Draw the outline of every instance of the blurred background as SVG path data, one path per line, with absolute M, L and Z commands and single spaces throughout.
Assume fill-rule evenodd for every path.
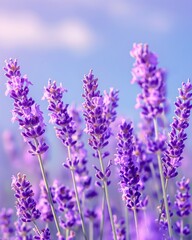
M 139 111 L 134 108 L 136 95 L 139 91 L 138 86 L 130 84 L 131 76 L 131 69 L 134 61 L 129 54 L 134 42 L 148 43 L 151 50 L 159 56 L 159 66 L 167 70 L 168 75 L 167 82 L 169 100 L 171 104 L 170 119 L 173 115 L 174 109 L 173 103 L 178 93 L 178 89 L 183 81 L 192 76 L 192 50 L 191 46 L 192 40 L 192 2 L 188 0 L 179 1 L 167 0 L 156 1 L 152 0 L 82 0 L 35 0 L 31 1 L 21 0 L 14 1 L 8 0 L 0 0 L 0 81 L 1 85 L 0 98 L 0 111 L 1 115 L 0 128 L 0 136 L 7 130 L 12 131 L 17 139 L 20 134 L 17 124 L 11 124 L 11 118 L 12 100 L 5 96 L 5 80 L 3 68 L 5 59 L 17 58 L 21 68 L 21 73 L 27 75 L 33 84 L 30 89 L 30 95 L 39 103 L 44 114 L 46 123 L 48 124 L 47 102 L 41 100 L 44 87 L 47 83 L 49 78 L 61 82 L 68 91 L 64 98 L 65 103 L 75 103 L 80 106 L 83 101 L 82 96 L 82 82 L 83 76 L 93 69 L 95 76 L 99 78 L 99 87 L 102 91 L 111 87 L 120 90 L 118 114 L 131 118 L 137 124 L 139 117 Z M 60 154 L 61 149 L 55 136 L 52 125 L 47 125 L 47 136 L 50 146 L 50 152 L 51 166 L 60 167 L 63 160 Z M 9 166 L 3 144 L 1 144 L 1 166 L 0 171 L 1 179 L 6 176 L 8 180 L 12 173 L 6 173 L 5 168 Z M 6 186 L 1 180 L 1 188 Z M 60 161 L 59 165 L 55 163 L 56 159 Z

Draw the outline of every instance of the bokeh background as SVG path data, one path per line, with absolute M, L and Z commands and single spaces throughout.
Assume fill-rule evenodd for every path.
M 139 112 L 134 109 L 136 95 L 139 91 L 138 87 L 130 83 L 133 60 L 129 53 L 134 42 L 148 43 L 150 47 L 159 57 L 159 66 L 166 69 L 168 74 L 167 80 L 168 96 L 170 103 L 170 120 L 174 111 L 173 103 L 178 93 L 177 89 L 181 86 L 182 81 L 185 81 L 192 76 L 192 14 L 192 0 L 139 0 L 68 0 L 35 0 L 31 1 L 21 0 L 0 0 L 0 95 L 0 111 L 1 115 L 0 128 L 0 135 L 9 129 L 16 135 L 20 135 L 17 124 L 11 124 L 11 118 L 12 100 L 5 96 L 5 79 L 3 69 L 5 59 L 17 58 L 21 67 L 22 74 L 27 74 L 33 85 L 30 89 L 30 95 L 41 105 L 41 109 L 45 114 L 45 120 L 48 125 L 47 103 L 41 100 L 43 93 L 43 89 L 49 78 L 61 82 L 68 91 L 63 100 L 67 103 L 75 103 L 80 106 L 83 101 L 82 96 L 82 78 L 90 69 L 94 69 L 94 73 L 99 79 L 99 86 L 102 91 L 113 87 L 120 90 L 120 97 L 118 113 L 131 118 L 136 124 L 139 118 Z M 50 146 L 50 166 L 62 168 L 55 160 L 62 159 L 60 147 L 54 134 L 52 126 L 47 125 L 47 136 Z M 5 185 L 4 178 L 9 179 L 12 173 L 4 170 L 9 166 L 3 146 L 1 143 L 1 159 L 0 178 L 2 179 L 0 187 L 7 189 L 11 180 Z M 192 130 L 190 126 L 189 134 Z

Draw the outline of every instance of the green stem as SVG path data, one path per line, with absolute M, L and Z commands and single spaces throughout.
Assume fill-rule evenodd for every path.
M 137 215 L 136 209 L 134 206 L 133 211 L 134 215 L 135 227 L 137 239 L 138 240 L 140 239 L 139 236 L 138 224 Z
M 104 225 L 104 221 L 105 213 L 104 215 L 105 211 L 105 191 L 103 186 L 104 195 L 103 193 L 102 200 L 102 215 L 100 227 L 100 240 L 104 239 L 103 238 L 103 233 Z
M 183 223 L 183 219 L 181 219 L 181 227 L 180 240 L 183 240 L 183 226 L 184 228 Z
M 34 220 L 33 223 L 35 227 L 36 231 L 40 236 L 41 232 L 38 227 L 36 223 L 35 222 Z
M 114 240 L 117 240 L 116 231 L 113 217 L 111 208 L 109 196 L 108 192 L 108 188 L 106 180 L 103 180 L 105 195 L 108 208 L 108 210 L 110 218 L 111 225 L 113 233 Z M 105 172 L 104 167 L 101 154 L 100 150 L 98 150 L 98 154 L 100 162 L 101 170 L 104 175 Z
M 68 239 L 69 233 L 69 229 L 67 228 L 65 233 L 66 237 L 66 240 Z
M 157 194 L 157 196 L 158 202 L 159 202 L 161 198 L 160 199 L 158 184 L 157 183 L 157 179 L 154 166 L 152 162 L 150 164 L 151 174 L 152 172 L 152 177 L 154 180 L 155 190 Z
M 48 183 L 45 172 L 42 159 L 41 154 L 36 155 L 38 156 L 39 163 L 43 179 L 47 193 L 49 202 L 51 209 L 54 219 L 58 234 L 59 235 L 61 235 L 61 233 L 58 220 L 53 204 L 53 202 L 51 194 Z M 35 144 L 37 148 L 38 146 L 38 142 L 36 138 L 34 138 Z
M 164 201 L 163 199 L 160 207 L 160 211 L 159 215 L 158 222 L 160 222 L 161 218 L 164 208 Z M 165 184 L 165 191 L 167 192 L 168 183 L 168 179 L 166 177 Z
M 85 229 L 84 220 L 81 208 L 79 197 L 78 193 L 77 186 L 74 173 L 74 168 L 73 165 L 70 169 L 71 171 L 71 175 L 74 189 L 75 193 L 76 199 L 77 204 L 79 213 L 81 220 L 81 224 L 83 233 L 85 240 L 87 240 L 86 232 Z M 72 162 L 71 155 L 70 147 L 69 146 L 67 147 L 69 160 Z
M 127 208 L 125 205 L 125 217 L 126 231 L 126 240 L 129 240 L 129 213 Z
M 165 186 L 163 170 L 161 160 L 161 156 L 159 150 L 157 153 L 158 164 L 160 176 L 162 189 L 163 194 L 163 198 L 165 206 L 166 218 L 167 216 L 168 229 L 170 238 L 172 238 L 172 234 L 171 221 L 169 211 L 167 197 Z M 155 139 L 158 140 L 158 129 L 157 120 L 155 119 L 153 119 L 155 132 Z
M 89 240 L 93 240 L 93 222 L 91 219 L 89 222 Z

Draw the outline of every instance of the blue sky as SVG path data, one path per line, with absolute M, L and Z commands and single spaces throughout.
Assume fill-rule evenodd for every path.
M 82 100 L 82 77 L 92 68 L 95 74 L 99 79 L 99 84 L 101 91 L 113 87 L 120 90 L 120 99 L 118 113 L 130 117 L 135 121 L 140 113 L 134 109 L 136 95 L 139 91 L 138 87 L 130 84 L 133 60 L 129 53 L 134 42 L 148 43 L 150 47 L 159 57 L 159 66 L 166 69 L 168 73 L 168 96 L 172 104 L 177 96 L 177 89 L 181 86 L 181 82 L 192 76 L 191 46 L 192 40 L 192 19 L 191 15 L 192 5 L 191 1 L 167 0 L 160 1 L 150 0 L 137 1 L 113 0 L 37 0 L 30 1 L 22 0 L 13 1 L 7 0 L 0 0 L 0 67 L 3 68 L 5 59 L 12 57 L 18 59 L 23 74 L 27 74 L 33 85 L 31 89 L 31 95 L 41 104 L 41 108 L 45 113 L 45 117 L 48 122 L 46 107 L 46 103 L 41 101 L 44 86 L 50 78 L 62 83 L 68 91 L 64 99 L 67 103 L 74 103 L 81 104 Z M 1 98 L 0 110 L 4 118 L 0 125 L 0 132 L 7 128 L 14 128 L 10 120 L 11 116 L 12 101 L 5 96 L 5 79 L 3 70 L 0 71 L 1 82 L 0 100 Z M 172 114 L 174 109 L 172 105 Z

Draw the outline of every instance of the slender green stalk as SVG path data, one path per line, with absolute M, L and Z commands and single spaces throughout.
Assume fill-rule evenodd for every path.
M 109 196 L 108 192 L 108 188 L 107 183 L 104 179 L 103 182 L 105 193 L 106 200 L 108 208 L 108 210 L 110 218 L 111 225 L 113 233 L 114 240 L 117 240 L 116 231 L 113 217 L 111 208 Z M 98 154 L 100 162 L 101 170 L 104 175 L 105 172 L 104 167 L 101 154 L 100 150 L 98 150 Z
M 161 218 L 164 208 L 164 201 L 163 199 L 160 207 L 160 211 L 159 215 L 158 222 L 160 222 Z M 166 177 L 165 184 L 165 191 L 167 192 L 168 183 L 168 179 Z
M 87 240 L 87 238 L 85 228 L 84 220 L 82 212 L 80 203 L 79 196 L 77 188 L 77 186 L 74 173 L 74 169 L 73 165 L 70 169 L 71 171 L 71 175 L 74 189 L 75 193 L 76 199 L 77 204 L 79 213 L 81 220 L 81 224 L 83 233 L 85 240 Z M 71 151 L 69 146 L 67 147 L 69 160 L 72 162 L 71 155 Z
M 165 186 L 163 170 L 161 160 L 161 155 L 159 151 L 157 153 L 158 164 L 160 176 L 162 189 L 163 194 L 163 198 L 165 206 L 166 218 L 167 216 L 168 229 L 170 238 L 172 238 L 172 234 L 171 221 L 169 211 L 167 197 Z M 157 120 L 155 119 L 153 119 L 155 132 L 155 139 L 158 140 L 158 129 Z
M 41 232 L 38 227 L 36 223 L 35 222 L 34 220 L 33 223 L 35 227 L 36 231 L 40 236 Z
M 89 222 L 89 240 L 93 240 L 93 222 L 91 219 Z
M 47 193 L 49 202 L 51 209 L 54 219 L 58 234 L 58 235 L 62 235 L 61 234 L 60 228 L 58 220 L 53 204 L 53 202 L 51 194 L 48 183 L 45 172 L 42 159 L 41 154 L 36 155 L 38 156 L 38 157 L 40 168 L 42 175 L 45 186 Z M 38 143 L 36 138 L 34 139 L 36 147 L 38 146 Z
M 129 213 L 127 208 L 125 205 L 125 220 L 126 234 L 126 240 L 129 240 Z
M 67 228 L 65 233 L 66 239 L 68 239 L 69 233 L 69 229 Z
M 102 216 L 100 226 L 100 240 L 104 239 L 103 238 L 103 234 L 104 224 L 105 210 L 105 191 L 103 186 L 104 195 L 103 193 L 102 200 Z
M 151 174 L 152 172 L 152 177 L 154 180 L 155 190 L 157 194 L 157 196 L 158 202 L 159 202 L 161 198 L 160 198 L 158 185 L 157 182 L 157 178 L 155 172 L 154 166 L 152 162 L 150 164 Z
M 183 240 L 183 226 L 184 228 L 183 223 L 183 219 L 181 219 L 181 227 L 180 236 L 180 240 Z
M 145 235 L 149 236 L 149 228 L 147 220 L 146 208 L 145 210 L 144 208 L 143 212 L 144 216 L 144 220 L 145 224 L 144 224 L 146 231 L 147 234 Z
M 137 240 L 140 240 L 139 236 L 138 223 L 137 214 L 135 206 L 132 210 L 133 210 L 134 218 L 135 224 L 135 228 L 136 232 Z

